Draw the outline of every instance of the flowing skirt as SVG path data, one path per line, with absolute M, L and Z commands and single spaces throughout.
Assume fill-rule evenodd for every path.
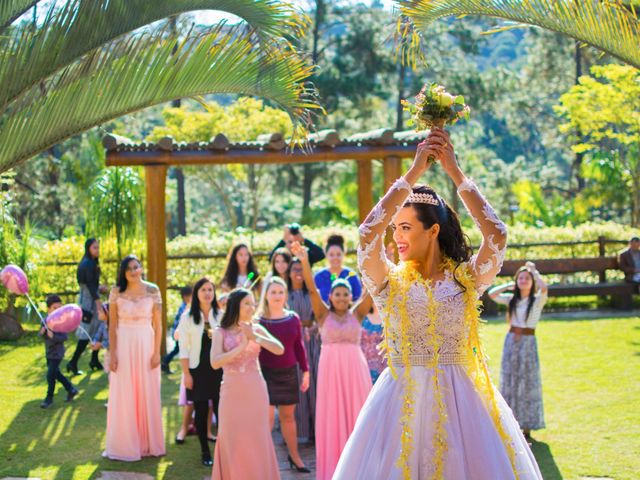
M 269 401 L 266 384 L 260 372 L 252 369 L 242 373 L 224 372 L 220 393 L 218 439 L 215 446 L 214 463 L 211 480 L 268 480 L 280 478 L 279 469 L 269 426 Z
M 109 395 L 107 413 L 106 446 L 103 456 L 116 460 L 129 461 L 137 461 L 146 456 L 160 456 L 165 454 L 164 436 L 163 432 L 160 389 L 161 381 L 160 366 L 151 370 L 150 365 L 154 344 L 154 333 L 150 323 L 138 324 L 121 323 L 118 327 L 117 338 L 117 370 L 109 373 Z
M 321 347 L 321 339 L 318 327 L 315 324 L 311 327 L 305 327 L 303 339 L 305 348 L 307 353 L 309 372 L 309 389 L 305 392 L 299 392 L 300 400 L 296 408 L 295 413 L 298 437 L 306 438 L 310 441 L 314 441 L 315 437 L 315 429 L 317 386 L 317 379 L 318 369 Z M 302 373 L 300 370 L 299 374 L 301 377 Z
M 532 335 L 522 335 L 516 342 L 516 334 L 509 332 L 505 339 L 502 358 L 500 382 L 500 391 L 513 413 L 522 430 L 536 430 L 545 428 L 540 367 L 536 337 Z
M 372 383 L 366 360 L 359 344 L 341 343 L 325 344 L 322 347 L 319 361 L 318 374 L 316 414 L 316 479 L 321 480 L 331 479 L 343 449 L 352 432 L 361 409 L 372 387 Z M 384 478 L 382 477 L 367 477 L 371 478 Z
M 515 478 L 507 451 L 488 411 L 462 366 L 454 365 L 441 366 L 440 384 L 446 411 L 445 429 L 447 447 L 443 459 L 443 478 L 447 480 L 506 480 Z M 378 379 L 359 416 L 354 430 L 341 456 L 334 475 L 333 480 L 365 480 L 374 479 L 397 480 L 402 478 L 402 469 L 397 466 L 401 448 L 401 410 L 404 393 L 402 377 L 403 369 L 397 368 L 398 380 L 394 379 L 387 367 Z M 437 417 L 437 411 L 432 386 L 433 370 L 425 367 L 412 367 L 411 374 L 415 384 L 413 416 L 411 420 L 413 437 L 413 452 L 410 457 L 411 479 L 424 480 L 434 478 L 434 428 Z M 510 410 L 496 390 L 501 423 L 515 450 L 516 469 L 521 480 L 542 479 L 535 459 Z

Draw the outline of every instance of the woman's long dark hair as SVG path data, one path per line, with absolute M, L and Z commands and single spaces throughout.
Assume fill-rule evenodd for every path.
M 117 285 L 119 288 L 119 292 L 122 293 L 127 289 L 128 283 L 126 277 L 126 273 L 128 266 L 131 261 L 137 261 L 142 267 L 142 264 L 138 257 L 132 254 L 130 254 L 123 259 L 120 264 L 118 271 L 117 281 Z
M 200 322 L 201 314 L 201 309 L 200 302 L 198 297 L 198 293 L 201 288 L 207 283 L 211 283 L 213 287 L 214 291 L 214 295 L 213 299 L 211 303 L 211 307 L 213 312 L 214 318 L 218 315 L 219 310 L 216 292 L 215 284 L 205 276 L 195 283 L 193 288 L 190 309 L 190 315 L 197 326 Z
M 238 323 L 240 314 L 240 303 L 246 296 L 253 294 L 247 289 L 241 287 L 230 292 L 227 298 L 226 308 L 220 322 L 221 328 L 228 329 L 232 327 Z
M 288 264 L 287 273 L 288 275 L 289 267 L 293 258 L 290 252 L 286 248 L 282 247 L 277 249 L 272 256 L 271 261 L 271 270 L 272 276 L 280 276 L 275 267 L 275 261 L 277 256 L 282 256 Z
M 89 238 L 85 241 L 84 248 L 84 252 L 83 259 L 87 259 L 91 260 L 95 262 L 98 275 L 99 276 L 100 276 L 101 270 L 99 264 L 99 258 L 93 258 L 90 252 L 90 248 L 93 244 L 98 242 L 99 241 L 95 238 Z
M 536 290 L 535 279 L 532 273 L 528 267 L 524 266 L 518 269 L 514 277 L 515 286 L 514 287 L 514 294 L 510 300 L 508 306 L 508 314 L 510 320 L 516 310 L 517 302 L 523 297 L 520 288 L 518 287 L 517 280 L 519 276 L 522 272 L 527 272 L 531 276 L 532 284 L 531 290 L 529 295 L 525 319 L 524 320 L 526 324 L 535 301 L 535 294 Z
M 464 291 L 466 289 L 456 276 L 456 271 L 460 264 L 467 262 L 471 258 L 472 252 L 468 238 L 463 231 L 458 217 L 456 213 L 445 200 L 438 195 L 431 187 L 424 185 L 413 186 L 413 193 L 427 194 L 438 200 L 438 205 L 433 205 L 425 203 L 405 203 L 405 206 L 411 206 L 415 209 L 418 220 L 422 223 L 424 228 L 428 229 L 436 223 L 440 226 L 440 230 L 438 234 L 438 243 L 441 251 L 445 256 L 450 258 L 455 262 L 456 266 L 453 273 L 454 280 Z
M 294 291 L 291 278 L 291 271 L 294 264 L 300 264 L 302 267 L 302 262 L 297 257 L 293 257 L 290 263 L 289 262 L 289 267 L 287 272 L 288 276 L 287 281 L 287 285 L 289 292 Z M 308 294 L 308 289 L 306 283 L 303 278 L 302 286 L 302 290 L 304 294 Z
M 236 288 L 239 272 L 239 267 L 236 258 L 238 251 L 243 248 L 247 249 L 249 256 L 249 260 L 247 266 L 247 273 L 254 273 L 254 280 L 259 274 L 252 252 L 246 244 L 241 243 L 234 246 L 230 251 L 227 258 L 227 266 L 221 282 L 225 284 L 232 289 Z

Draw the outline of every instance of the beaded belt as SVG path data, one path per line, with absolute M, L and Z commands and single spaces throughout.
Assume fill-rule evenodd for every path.
M 468 358 L 465 353 L 443 353 L 438 356 L 438 365 L 457 365 L 466 363 Z M 434 358 L 434 354 L 411 354 L 409 357 L 409 364 L 412 366 L 430 366 Z M 391 364 L 395 367 L 403 367 L 404 363 L 401 355 L 391 355 Z

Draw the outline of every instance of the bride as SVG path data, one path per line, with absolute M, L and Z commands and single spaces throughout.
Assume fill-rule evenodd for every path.
M 358 261 L 364 284 L 372 295 L 383 319 L 385 334 L 384 346 L 389 366 L 379 378 L 361 411 L 353 432 L 344 449 L 334 475 L 334 480 L 373 479 L 487 479 L 542 479 L 541 473 L 511 411 L 490 380 L 483 351 L 478 337 L 479 315 L 479 296 L 490 285 L 501 268 L 506 248 L 506 228 L 474 184 L 460 171 L 448 134 L 437 127 L 418 148 L 413 164 L 405 176 L 398 179 L 361 225 Z M 432 188 L 414 185 L 430 165 L 429 156 L 433 156 L 456 185 L 458 193 L 481 232 L 483 240 L 478 253 L 473 256 L 455 212 Z M 397 265 L 386 260 L 383 235 L 391 223 L 401 262 Z

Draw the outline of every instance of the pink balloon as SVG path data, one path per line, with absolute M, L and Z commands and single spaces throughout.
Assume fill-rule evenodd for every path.
M 10 264 L 3 268 L 0 272 L 0 280 L 2 283 L 8 290 L 17 295 L 23 295 L 28 293 L 29 289 L 28 280 L 24 271 L 18 266 Z
M 82 310 L 78 305 L 72 304 L 67 304 L 51 313 L 46 320 L 48 328 L 53 331 L 59 333 L 68 333 L 74 331 L 80 324 L 82 317 Z

